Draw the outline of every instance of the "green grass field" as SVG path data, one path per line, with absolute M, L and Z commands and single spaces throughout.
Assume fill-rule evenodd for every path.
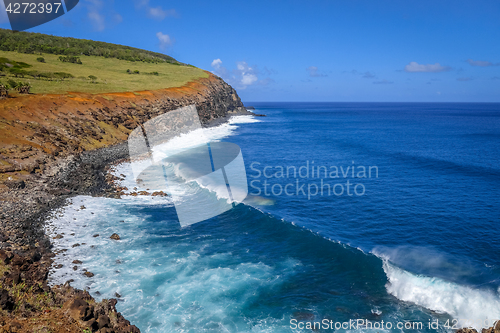
M 51 93 L 61 94 L 70 92 L 100 93 L 151 90 L 181 86 L 196 79 L 209 77 L 207 73 L 196 67 L 164 63 L 155 63 L 136 62 L 93 56 L 79 56 L 83 64 L 77 64 L 59 61 L 59 55 L 49 54 L 27 54 L 9 51 L 0 51 L 0 56 L 14 61 L 26 63 L 33 66 L 25 70 L 43 72 L 64 72 L 72 74 L 75 78 L 59 79 L 36 79 L 31 76 L 20 77 L 16 78 L 7 71 L 0 72 L 0 82 L 4 83 L 9 77 L 17 81 L 28 82 L 32 85 L 31 92 L 36 94 Z M 94 84 L 89 78 L 89 74 L 98 77 Z M 141 74 L 127 74 L 127 68 L 133 72 L 137 70 Z M 36 61 L 39 56 L 45 58 L 45 63 Z M 148 74 L 156 71 L 158 75 Z

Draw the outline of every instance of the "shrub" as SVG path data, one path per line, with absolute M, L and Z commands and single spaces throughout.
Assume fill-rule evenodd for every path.
M 59 56 L 59 60 L 63 62 L 68 62 L 78 64 L 82 64 L 82 62 L 80 58 L 75 56 Z
M 42 72 L 38 74 L 38 77 L 49 79 L 52 79 L 54 77 L 54 73 L 48 72 Z
M 134 70 L 134 74 L 140 74 L 139 70 Z
M 17 89 L 19 93 L 24 94 L 28 94 L 30 93 L 31 85 L 28 83 L 22 82 L 18 82 L 17 85 L 16 89 Z
M 28 68 L 33 66 L 23 62 L 15 62 L 15 67 L 24 68 Z
M 92 83 L 95 83 L 95 80 L 97 80 L 97 77 L 93 75 L 90 75 L 88 76 L 91 81 L 92 79 Z
M 74 76 L 72 74 L 64 72 L 55 72 L 54 75 L 57 78 L 63 79 L 68 78 L 74 78 Z
M 38 62 L 45 63 L 45 59 L 42 57 L 38 57 L 37 60 Z
M 8 86 L 12 89 L 16 88 L 18 83 L 12 79 L 9 79 L 7 82 Z
M 40 74 L 38 71 L 34 70 L 30 71 L 28 71 L 27 74 L 28 75 L 32 76 L 34 78 L 39 78 Z
M 21 69 L 17 67 L 13 67 L 9 69 L 9 72 L 17 78 L 18 76 L 23 77 L 28 74 L 26 71 Z

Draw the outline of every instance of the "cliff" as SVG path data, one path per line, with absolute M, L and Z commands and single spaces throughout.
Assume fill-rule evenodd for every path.
M 67 95 L 40 95 L 18 96 L 0 101 L 0 244 L 0 332 L 80 332 L 87 329 L 93 332 L 140 332 L 115 310 L 116 300 L 104 300 L 98 303 L 85 291 L 76 290 L 70 286 L 70 280 L 63 286 L 49 287 L 47 278 L 52 262 L 51 243 L 43 231 L 44 222 L 53 209 L 63 205 L 66 199 L 78 194 L 82 194 L 117 197 L 105 173 L 108 164 L 128 156 L 126 141 L 130 132 L 149 119 L 182 106 L 195 104 L 203 124 L 221 121 L 229 115 L 246 112 L 235 90 L 218 77 L 210 74 L 208 78 L 203 78 L 180 87 L 151 91 L 96 94 L 71 93 Z
M 218 77 L 210 74 L 208 78 L 189 83 L 185 86 L 160 90 L 122 93 L 91 94 L 73 93 L 66 95 L 29 95 L 0 101 L 0 128 L 2 132 L 0 139 L 0 182 L 6 178 L 5 173 L 24 171 L 31 173 L 43 172 L 46 163 L 58 156 L 66 156 L 116 144 L 125 141 L 132 130 L 147 120 L 165 112 L 195 103 L 203 123 L 226 116 L 229 112 L 241 110 L 243 105 L 234 89 Z

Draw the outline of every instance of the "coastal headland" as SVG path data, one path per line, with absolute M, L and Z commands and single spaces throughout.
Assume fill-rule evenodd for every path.
M 48 277 L 54 255 L 51 250 L 51 244 L 43 229 L 45 220 L 70 197 L 82 194 L 98 196 L 120 197 L 105 170 L 109 164 L 128 157 L 126 142 L 129 133 L 138 126 L 151 118 L 183 106 L 196 105 L 202 123 L 207 126 L 221 123 L 232 115 L 249 114 L 234 89 L 217 76 L 206 72 L 206 76 L 177 87 L 155 90 L 97 94 L 73 92 L 62 94 L 43 94 L 15 95 L 0 101 L 0 127 L 2 131 L 0 138 L 0 270 L 2 274 L 0 284 L 0 332 L 32 332 L 35 328 L 43 332 L 81 332 L 85 329 L 95 332 L 139 332 L 138 328 L 132 325 L 115 310 L 116 299 L 107 300 L 97 303 L 88 292 L 74 289 L 69 281 L 62 286 L 48 287 Z

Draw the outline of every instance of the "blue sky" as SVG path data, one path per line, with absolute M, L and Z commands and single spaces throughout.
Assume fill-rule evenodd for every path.
M 117 43 L 166 53 L 179 60 L 216 73 L 236 88 L 243 101 L 421 101 L 500 102 L 500 1 L 364 1 L 320 0 L 298 1 L 266 0 L 236 1 L 81 0 L 78 6 L 64 16 L 28 31 Z M 2 9 L 0 27 L 10 28 Z

